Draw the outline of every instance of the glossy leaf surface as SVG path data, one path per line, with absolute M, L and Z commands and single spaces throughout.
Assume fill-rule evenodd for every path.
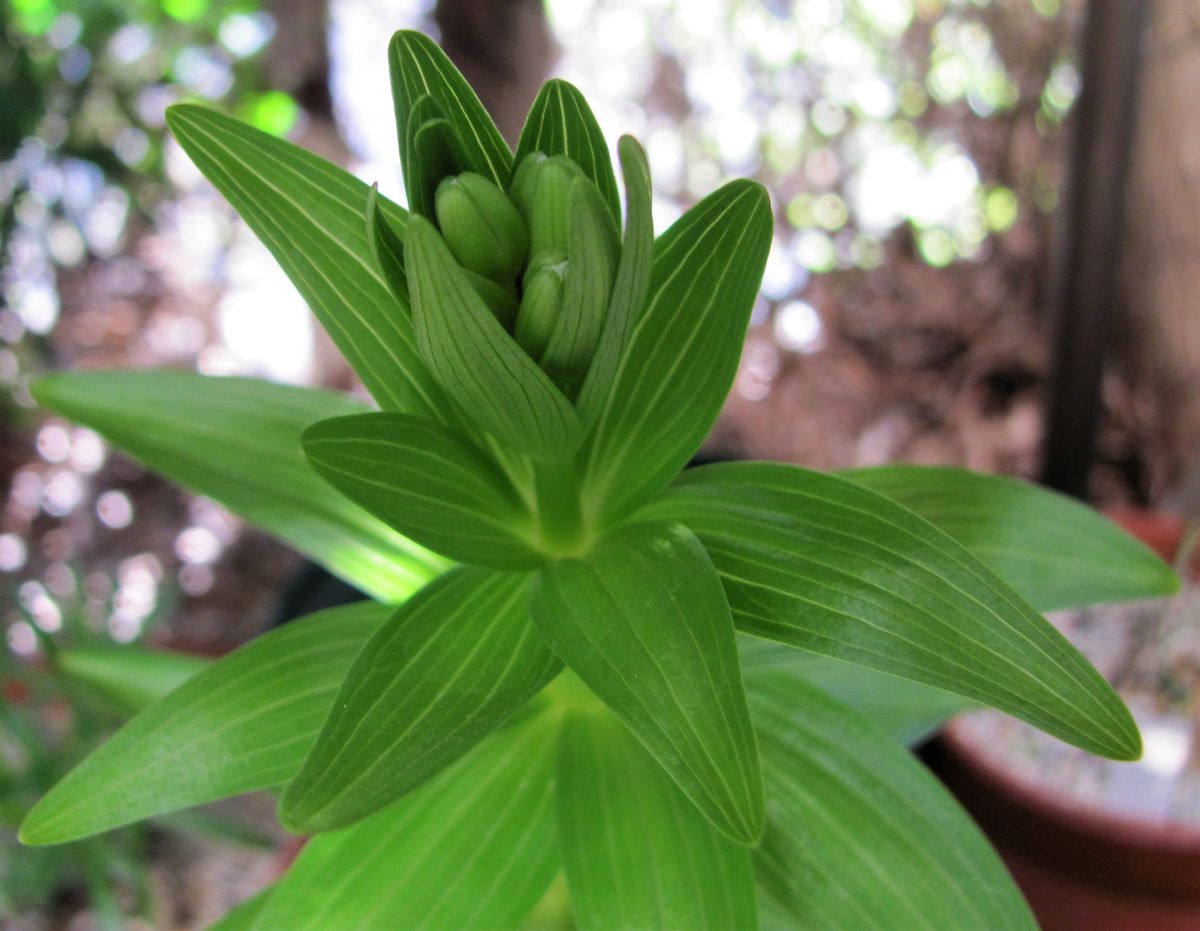
M 644 150 L 632 136 L 623 136 L 618 145 L 627 197 L 627 215 L 621 254 L 601 337 L 579 396 L 577 407 L 586 429 L 590 429 L 603 411 L 624 353 L 648 294 L 654 250 L 650 170 Z
M 469 282 L 433 226 L 418 216 L 409 220 L 406 242 L 406 265 L 412 299 L 414 324 L 421 352 L 439 381 L 471 420 L 517 450 L 541 459 L 568 454 L 580 440 L 580 423 L 572 406 L 536 363 L 510 337 Z
M 805 928 L 945 929 L 949 928 L 1034 929 L 1037 925 L 992 847 L 944 788 L 901 747 L 794 674 L 748 676 L 747 687 L 762 750 L 768 802 L 767 830 L 754 857 L 762 889 L 790 918 L 790 926 Z
M 942 688 L 1009 712 L 1054 735 L 1096 753 L 1124 760 L 1140 754 L 1140 737 L 1128 710 L 1108 685 L 1068 641 L 987 568 L 950 537 L 912 512 L 850 481 L 785 465 L 744 463 L 710 466 L 686 472 L 646 514 L 684 522 L 698 534 L 718 569 L 740 630 Z
M 582 931 L 605 929 L 727 929 L 756 927 L 754 878 L 749 851 L 716 831 L 617 718 L 602 709 L 571 713 L 564 722 L 558 750 L 557 804 L 563 857 L 575 921 Z
M 409 142 L 409 119 L 413 107 L 422 95 L 432 96 L 442 114 L 453 127 L 472 171 L 488 177 L 502 189 L 506 188 L 512 170 L 513 158 L 511 151 L 471 87 L 433 40 L 417 31 L 401 30 L 392 37 L 388 52 L 402 169 L 407 177 L 412 170 Z
M 137 711 L 159 699 L 211 665 L 212 660 L 179 652 L 149 649 L 134 645 L 78 647 L 58 651 L 55 660 L 57 665 L 69 678 L 86 684 L 131 711 Z
M 900 465 L 847 471 L 840 475 L 911 509 L 953 537 L 1026 598 L 1036 608 L 1044 611 L 1097 603 L 1169 595 L 1177 590 L 1179 582 L 1169 567 L 1147 547 L 1096 511 L 1063 495 L 1014 478 L 987 475 L 954 468 Z
M 528 577 L 463 566 L 437 579 L 409 601 L 370 639 L 354 662 L 304 765 L 285 791 L 279 807 L 283 822 L 299 832 L 330 830 L 371 813 L 409 791 L 459 757 L 506 720 L 557 674 L 562 666 L 529 622 L 527 603 Z
M 258 789 L 279 785 L 293 776 L 307 752 L 355 655 L 393 609 L 368 602 L 317 613 L 264 635 L 217 662 L 139 714 L 74 769 L 35 805 L 21 826 L 21 839 L 28 844 L 60 843 L 92 835 L 151 816 Z
M 230 202 L 279 263 L 381 407 L 436 417 L 444 402 L 417 351 L 408 314 L 395 298 L 373 260 L 363 224 L 369 187 L 340 168 L 293 145 L 205 107 L 182 103 L 167 110 L 167 120 L 172 132 L 199 169 Z M 403 222 L 404 210 L 379 198 L 394 222 Z
M 559 869 L 553 798 L 554 740 L 559 721 L 555 712 L 531 713 L 488 738 L 468 756 L 407 797 L 344 830 L 321 835 L 310 841 L 277 887 L 254 927 L 262 930 L 315 931 L 390 928 L 517 928 L 541 897 Z
M 736 180 L 704 198 L 656 241 L 648 301 L 633 326 L 585 456 L 585 506 L 605 522 L 622 517 L 669 481 L 693 454 L 709 430 L 733 382 L 749 317 L 770 246 L 773 220 L 767 196 L 759 184 Z
M 541 564 L 543 557 L 528 544 L 531 520 L 511 485 L 491 461 L 476 448 L 438 423 L 402 414 L 370 413 L 321 421 L 305 430 L 301 441 L 311 466 L 345 496 L 396 530 L 447 557 L 464 562 L 507 569 L 529 569 Z M 527 536 L 518 536 L 516 531 L 524 528 Z
M 553 649 L 624 722 L 703 813 L 723 831 L 742 843 L 754 843 L 762 826 L 762 788 L 757 755 L 740 678 L 732 623 L 718 577 L 698 540 L 682 525 L 636 524 L 616 532 L 585 557 L 559 560 L 541 571 L 534 582 L 531 607 L 534 620 Z
M 39 404 L 91 428 L 147 466 L 194 491 L 210 497 L 319 562 L 350 583 L 383 600 L 402 600 L 447 566 L 447 561 L 410 541 L 343 497 L 312 471 L 301 452 L 300 435 L 307 426 L 321 419 L 363 412 L 367 408 L 344 395 L 241 378 L 215 378 L 180 372 L 111 371 L 56 374 L 37 381 L 32 389 Z
M 514 163 L 518 166 L 527 155 L 537 152 L 550 156 L 562 155 L 571 159 L 595 185 L 604 200 L 615 224 L 620 224 L 620 202 L 610 154 L 602 132 L 585 98 L 576 87 L 559 78 L 544 83 L 532 106 L 519 139 Z

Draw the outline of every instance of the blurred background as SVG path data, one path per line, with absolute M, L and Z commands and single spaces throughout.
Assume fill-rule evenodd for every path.
M 1200 285 L 1200 10 L 1186 0 L 610 0 L 6 0 L 0 13 L 0 616 L 7 642 L 0 666 L 0 925 L 13 928 L 200 927 L 271 878 L 281 862 L 268 799 L 47 851 L 17 849 L 12 828 L 31 802 L 129 711 L 130 703 L 70 675 L 58 652 L 146 644 L 217 655 L 264 629 L 312 582 L 294 556 L 205 499 L 185 495 L 115 453 L 94 433 L 36 412 L 27 385 L 38 373 L 63 368 L 168 366 L 354 389 L 351 375 L 283 274 L 165 132 L 164 108 L 183 99 L 207 101 L 342 164 L 403 204 L 384 50 L 395 28 L 421 28 L 439 38 L 513 142 L 540 82 L 561 75 L 587 95 L 611 143 L 624 131 L 638 135 L 650 154 L 659 231 L 728 175 L 752 175 L 772 192 L 776 235 L 735 388 L 706 451 L 713 456 L 780 459 L 824 469 L 902 461 L 956 465 L 1039 480 L 1107 509 L 1173 555 L 1200 506 L 1200 331 L 1193 303 Z M 1063 622 L 1164 733 L 1158 764 L 1167 799 L 1146 817 L 1200 828 L 1195 685 L 1200 663 L 1193 608 L 1181 601 Z M 1108 777 L 1050 746 L 1028 749 L 1028 766 L 1103 805 Z

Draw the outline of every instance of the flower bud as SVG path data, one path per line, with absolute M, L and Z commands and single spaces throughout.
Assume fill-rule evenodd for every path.
M 572 183 L 570 210 L 570 238 L 559 313 L 551 338 L 539 361 L 542 368 L 572 401 L 587 373 L 604 325 L 620 247 L 610 215 L 594 184 L 581 175 Z
M 528 218 L 533 195 L 534 182 L 542 164 L 547 161 L 547 156 L 540 152 L 532 152 L 523 159 L 517 167 L 509 184 L 508 194 L 510 199 L 524 217 Z
M 516 321 L 518 309 L 518 302 L 515 294 L 511 289 L 483 276 L 464 268 L 463 270 L 474 290 L 482 297 L 489 308 L 504 327 L 511 331 Z
M 526 217 L 530 232 L 530 253 L 534 256 L 550 252 L 566 253 L 570 239 L 570 222 L 571 190 L 574 180 L 583 176 L 581 170 L 568 157 L 554 156 L 540 163 L 532 180 L 532 196 L 528 202 Z
M 520 213 L 499 187 L 480 175 L 468 172 L 441 181 L 437 189 L 435 203 L 436 215 L 444 240 L 457 261 L 463 268 L 502 284 L 511 281 L 527 258 L 528 234 Z
M 561 254 L 544 254 L 542 259 L 530 267 L 524 279 L 524 291 L 519 310 L 514 334 L 517 342 L 532 359 L 539 360 L 549 343 L 559 317 L 562 302 L 564 278 L 567 264 Z

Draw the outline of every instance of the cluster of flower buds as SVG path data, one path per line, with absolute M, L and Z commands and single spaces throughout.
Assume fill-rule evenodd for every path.
M 478 294 L 515 340 L 570 398 L 578 391 L 600 338 L 621 248 L 617 226 L 594 183 L 568 157 L 532 153 L 523 159 L 514 174 L 507 193 L 479 174 L 468 171 L 443 178 L 435 189 L 434 214 L 444 242 Z

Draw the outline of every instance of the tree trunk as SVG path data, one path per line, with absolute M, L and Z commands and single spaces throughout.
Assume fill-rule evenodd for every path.
M 1200 111 L 1196 98 L 1200 88 L 1200 9 L 1194 0 L 1159 0 L 1154 6 L 1154 21 L 1148 33 L 1142 82 L 1141 107 L 1129 193 L 1129 233 L 1124 260 L 1124 288 L 1130 313 L 1124 323 L 1126 364 L 1135 383 L 1146 387 L 1166 410 L 1161 418 L 1164 429 L 1174 432 L 1168 442 L 1194 470 L 1200 446 L 1200 147 Z M 1184 476 L 1170 476 L 1172 486 Z
M 439 0 L 434 17 L 441 31 L 441 45 L 476 91 L 505 138 L 515 145 L 528 110 L 555 57 L 555 47 L 546 22 L 542 0 Z

